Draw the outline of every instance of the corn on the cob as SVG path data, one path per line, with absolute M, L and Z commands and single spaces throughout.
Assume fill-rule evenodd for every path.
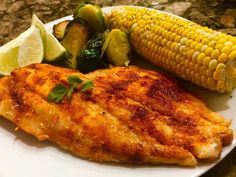
M 236 37 L 231 36 L 199 25 L 193 22 L 175 16 L 150 9 L 135 7 L 121 7 L 113 10 L 106 18 L 106 23 L 109 28 L 118 28 L 128 33 L 129 34 L 131 43 L 135 51 L 145 58 L 153 63 L 170 71 L 182 78 L 209 89 L 218 91 L 219 92 L 231 92 L 236 85 Z

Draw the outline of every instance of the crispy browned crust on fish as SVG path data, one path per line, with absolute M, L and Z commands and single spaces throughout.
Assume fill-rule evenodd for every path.
M 173 80 L 159 73 L 142 69 L 135 67 L 119 67 L 111 69 L 101 70 L 84 75 L 75 70 L 66 69 L 44 64 L 35 64 L 13 71 L 11 76 L 0 79 L 0 115 L 10 120 L 23 130 L 35 136 L 40 140 L 48 139 L 71 151 L 81 157 L 96 161 L 126 162 L 135 163 L 146 163 L 155 164 L 160 163 L 175 164 L 193 166 L 197 165 L 197 159 L 208 159 L 213 160 L 219 157 L 223 146 L 230 144 L 233 138 L 233 134 L 229 126 L 230 123 L 225 121 L 222 117 L 208 109 L 203 102 L 184 90 Z M 48 102 L 47 97 L 52 88 L 58 83 L 67 84 L 66 80 L 69 75 L 75 75 L 84 80 L 92 80 L 94 83 L 94 88 L 90 91 L 83 93 L 79 89 L 75 92 L 70 100 L 66 98 L 58 104 Z

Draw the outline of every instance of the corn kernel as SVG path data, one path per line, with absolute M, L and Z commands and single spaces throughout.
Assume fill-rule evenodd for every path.
M 190 47 L 190 48 L 195 49 L 198 44 L 196 41 L 193 41 L 193 42 Z
M 216 42 L 214 41 L 210 41 L 208 44 L 208 46 L 214 48 L 216 44 Z
M 183 54 L 184 54 L 185 50 L 186 52 L 186 47 L 182 45 L 179 50 L 180 53 Z
M 208 45 L 203 45 L 200 51 L 202 52 L 206 52 L 205 51 L 208 47 Z
M 209 47 L 205 50 L 205 54 L 208 56 L 210 56 L 213 50 L 211 47 Z
M 187 69 L 190 63 L 189 60 L 185 60 L 184 65 Z
M 192 49 L 191 49 L 187 51 L 187 58 L 190 59 L 192 58 L 193 54 L 195 51 Z
M 209 42 L 210 41 L 206 38 L 204 38 L 202 42 L 202 44 L 207 45 Z
M 195 64 L 194 70 L 198 72 L 200 69 L 201 65 L 197 63 L 198 64 Z
M 206 73 L 207 67 L 203 66 L 202 65 L 199 72 L 201 75 L 205 75 Z
M 164 39 L 166 36 L 167 30 L 164 29 L 164 31 L 163 29 L 161 35 Z
M 177 43 L 176 42 L 172 42 L 170 49 L 173 51 L 175 50 L 175 47 Z
M 215 71 L 208 69 L 206 70 L 206 74 L 208 77 L 212 77 L 213 76 L 213 72 Z
M 218 92 L 222 92 L 221 93 L 225 92 L 226 88 L 225 87 L 225 81 L 220 80 L 218 81 L 217 82 L 217 86 L 216 87 Z
M 228 41 L 224 43 L 225 46 L 229 46 L 229 47 L 233 46 L 233 42 L 229 41 Z
M 181 38 L 179 35 L 175 37 L 175 42 L 179 42 Z
M 193 61 L 192 60 L 189 65 L 189 67 L 192 71 L 194 68 L 195 63 Z
M 170 38 L 171 41 L 175 41 L 174 40 L 176 36 L 176 34 L 175 33 L 171 33 Z
M 195 73 L 195 81 L 200 82 L 201 81 L 201 77 L 199 73 Z
M 204 58 L 205 58 L 205 54 L 204 53 L 200 53 L 197 59 L 197 61 L 200 65 L 202 63 Z
M 215 88 L 216 86 L 216 81 L 212 78 L 208 78 L 207 81 L 207 85 L 211 88 Z
M 225 70 L 226 66 L 224 64 L 220 63 L 221 64 L 217 64 L 219 65 L 217 66 L 215 71 L 213 75 L 213 78 L 216 80 L 225 80 L 226 76 L 226 72 L 225 74 L 226 71 Z
M 182 34 L 182 36 L 185 36 L 186 37 L 189 32 L 189 30 L 187 30 L 186 27 Z
M 220 53 L 219 50 L 215 49 L 217 50 L 213 50 L 211 54 L 211 58 L 216 59 L 218 58 Z
M 179 73 L 182 66 L 179 64 L 177 64 L 176 68 L 176 72 L 178 72 Z
M 170 40 L 170 36 L 171 34 L 168 30 L 166 34 L 166 39 L 169 40 Z
M 147 46 L 150 50 L 151 48 L 152 42 L 150 41 L 147 42 Z
M 187 40 L 185 45 L 188 47 L 190 47 L 192 42 L 194 42 L 190 39 L 188 40 Z
M 232 46 L 231 51 L 236 50 L 236 44 Z
M 219 43 L 219 45 L 218 43 L 215 47 L 215 49 L 221 50 L 223 47 L 223 45 Z
M 218 61 L 216 59 L 212 59 L 210 62 L 208 67 L 210 67 L 208 68 L 214 70 L 217 66 L 218 65 Z
M 218 61 L 218 62 L 223 63 L 227 61 L 227 55 L 224 53 L 223 53 L 219 56 Z
M 171 41 L 167 41 L 166 46 L 167 48 L 171 48 L 172 41 L 171 43 Z
M 187 77 L 189 77 L 189 76 L 191 72 L 192 71 L 188 68 L 187 67 L 186 72 Z
M 232 60 L 236 58 L 236 50 L 232 51 L 229 55 L 229 60 Z
M 199 43 L 195 48 L 196 51 L 201 51 L 201 49 L 203 45 L 204 44 Z
M 228 46 L 226 46 L 222 48 L 221 51 L 221 52 L 226 54 L 227 55 L 228 55 L 230 51 L 230 47 Z
M 207 84 L 207 77 L 203 75 L 201 77 L 201 82 L 205 84 L 206 82 Z
M 187 41 L 187 38 L 185 37 L 181 39 L 180 42 L 182 45 L 185 45 Z
M 176 56 L 176 61 L 179 62 L 181 57 L 181 54 L 178 53 Z
M 200 52 L 197 51 L 193 53 L 192 60 L 195 61 L 196 61 L 196 60 L 198 57 L 200 53 Z
M 218 43 L 225 43 L 225 39 L 222 35 L 222 38 L 219 34 L 219 38 Z
M 207 58 L 206 56 L 203 60 L 203 65 L 208 67 L 209 64 L 211 60 L 211 58 L 207 56 Z
M 191 79 L 194 80 L 195 72 L 196 71 L 191 71 L 190 76 L 191 74 Z
M 162 41 L 162 37 L 160 36 L 159 36 L 156 41 L 156 44 L 159 45 L 160 45 L 161 41 Z
M 202 40 L 201 36 L 198 35 L 195 40 L 196 40 L 197 43 L 200 43 Z

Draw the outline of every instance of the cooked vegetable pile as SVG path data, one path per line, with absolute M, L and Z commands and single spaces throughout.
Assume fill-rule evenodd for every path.
M 87 73 L 100 68 L 106 67 L 110 64 L 117 66 L 128 65 L 130 61 L 131 51 L 131 46 L 129 42 L 127 34 L 119 29 L 114 29 L 110 31 L 105 29 L 104 19 L 103 14 L 100 7 L 95 5 L 87 4 L 82 4 L 77 7 L 73 15 L 73 20 L 70 21 L 68 20 L 60 22 L 53 27 L 53 33 L 57 40 L 63 45 L 67 52 L 67 56 L 63 60 L 56 58 L 53 62 L 58 65 L 62 65 L 63 66 L 80 70 L 83 73 Z

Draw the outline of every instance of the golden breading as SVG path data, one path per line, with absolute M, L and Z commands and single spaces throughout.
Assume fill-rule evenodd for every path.
M 56 67 L 45 64 L 35 64 L 13 71 L 11 76 L 0 79 L 0 115 L 10 120 L 23 130 L 35 136 L 40 140 L 48 139 L 59 144 L 62 148 L 67 149 L 84 158 L 95 161 L 105 161 L 155 164 L 160 163 L 175 164 L 193 166 L 197 164 L 197 159 L 206 159 L 213 160 L 219 157 L 223 146 L 230 144 L 233 138 L 232 130 L 229 127 L 229 123 L 217 114 L 211 111 L 198 99 L 183 89 L 173 80 L 159 73 L 134 67 L 118 67 L 111 69 L 100 70 L 84 75 L 75 70 Z M 92 80 L 94 84 L 94 88 L 88 92 L 83 93 L 78 90 L 73 94 L 71 99 L 64 98 L 64 100 L 59 104 L 48 102 L 47 97 L 50 92 L 55 85 L 61 83 L 66 83 L 67 77 L 74 74 L 84 80 Z

